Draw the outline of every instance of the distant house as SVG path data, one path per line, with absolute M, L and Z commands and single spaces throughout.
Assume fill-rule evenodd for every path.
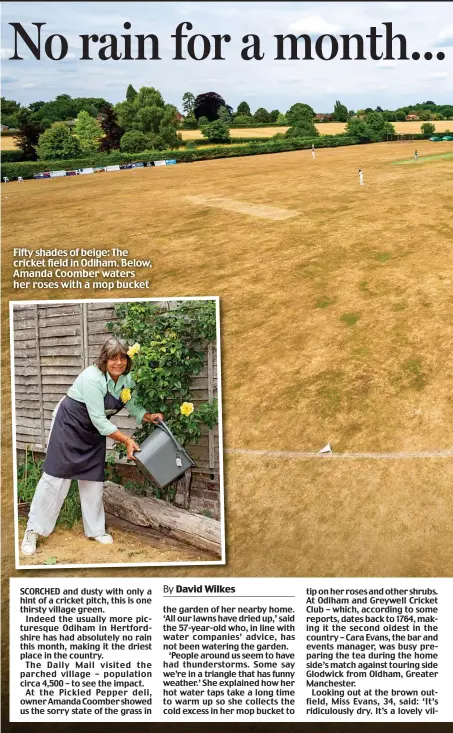
M 185 118 L 178 110 L 176 114 L 176 115 L 178 122 L 182 122 Z
M 1 124 L 0 126 L 0 130 L 3 132 L 4 131 L 8 131 L 9 129 L 9 127 L 5 125 Z
M 406 115 L 406 121 L 417 121 L 419 120 L 419 116 L 415 114 L 408 114 L 410 115 Z
M 327 121 L 331 121 L 333 115 L 329 113 L 317 113 L 315 119 L 319 122 Z

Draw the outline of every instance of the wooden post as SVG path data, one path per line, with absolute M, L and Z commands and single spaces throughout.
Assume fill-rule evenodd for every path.
M 207 358 L 208 362 L 208 398 L 209 402 L 212 402 L 214 397 L 214 379 L 213 356 L 213 346 L 211 342 L 208 346 Z M 209 457 L 209 467 L 213 469 L 215 464 L 214 449 L 214 437 L 212 429 L 210 429 L 208 435 Z
M 38 306 L 36 303 L 33 307 L 36 329 L 36 338 L 35 342 L 36 348 L 36 359 L 37 381 L 39 405 L 41 440 L 41 445 L 44 450 L 46 444 L 45 435 L 44 412 L 41 369 L 40 356 L 40 342 L 39 325 Z
M 82 302 L 81 307 L 81 348 L 82 366 L 82 370 L 89 366 L 89 352 L 88 331 L 88 327 L 87 304 Z

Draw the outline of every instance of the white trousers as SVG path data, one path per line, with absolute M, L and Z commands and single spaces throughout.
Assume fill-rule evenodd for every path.
M 36 532 L 43 537 L 51 534 L 54 528 L 62 506 L 70 488 L 71 480 L 54 477 L 44 473 L 37 485 L 30 509 L 27 528 Z M 103 502 L 103 482 L 78 480 L 78 484 L 84 530 L 86 537 L 95 537 L 105 534 L 105 514 Z M 64 398 L 61 399 L 53 413 L 48 439 L 49 440 L 54 425 L 56 414 Z
M 43 536 L 47 536 L 51 534 L 54 528 L 64 501 L 68 493 L 72 479 L 62 479 L 44 473 L 37 485 L 30 509 L 27 530 L 32 530 Z M 103 482 L 79 480 L 78 482 L 84 530 L 86 537 L 96 537 L 105 533 L 105 514 L 103 502 Z

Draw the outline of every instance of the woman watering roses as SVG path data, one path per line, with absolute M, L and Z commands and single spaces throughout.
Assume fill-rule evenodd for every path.
M 133 458 L 133 452 L 139 450 L 139 445 L 110 422 L 110 418 L 125 408 L 134 417 L 139 425 L 143 422 L 155 423 L 164 416 L 160 413 L 149 413 L 135 402 L 130 392 L 134 384 L 130 374 L 133 356 L 140 346 L 136 345 L 129 349 L 123 342 L 115 338 L 110 338 L 105 343 L 95 364 L 85 369 L 77 378 L 54 411 L 42 477 L 37 486 L 30 509 L 27 527 L 21 548 L 24 555 L 33 555 L 36 551 L 36 542 L 39 535 L 46 537 L 52 533 L 72 480 L 77 478 L 79 490 L 83 523 L 85 535 L 103 544 L 112 544 L 113 538 L 105 531 L 105 515 L 103 501 L 103 488 L 107 437 L 125 445 L 128 459 Z

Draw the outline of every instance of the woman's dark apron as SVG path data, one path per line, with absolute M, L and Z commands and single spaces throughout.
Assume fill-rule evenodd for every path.
M 100 434 L 92 422 L 85 404 L 66 396 L 60 404 L 56 414 L 48 445 L 43 471 L 51 476 L 60 478 L 93 481 L 104 481 L 104 477 L 106 453 L 106 437 Z M 125 407 L 123 402 L 112 395 L 107 391 L 104 401 L 104 408 L 107 419 L 116 414 Z

